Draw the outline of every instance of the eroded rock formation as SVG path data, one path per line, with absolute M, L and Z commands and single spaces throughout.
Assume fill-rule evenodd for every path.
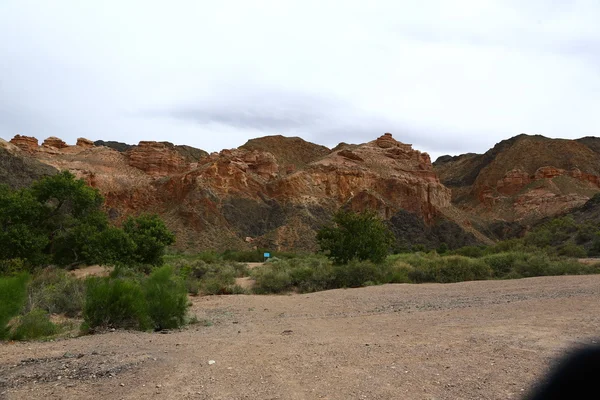
M 141 141 L 137 146 L 127 151 L 127 155 L 129 160 L 129 165 L 139 169 L 152 176 L 165 176 L 171 174 L 183 173 L 188 167 L 184 158 L 177 152 L 171 149 L 163 143 L 152 141 Z
M 220 249 L 255 246 L 277 249 L 315 249 L 315 233 L 340 206 L 360 211 L 372 208 L 388 219 L 403 213 L 396 221 L 406 221 L 411 214 L 426 226 L 433 226 L 441 218 L 451 218 L 459 231 L 466 221 L 451 204 L 451 193 L 437 178 L 428 155 L 394 139 L 389 133 L 368 143 L 338 146 L 335 151 L 295 138 L 276 136 L 254 139 L 239 148 L 226 150 L 208 155 L 200 150 L 163 142 L 144 141 L 121 152 L 80 138 L 75 146 L 68 146 L 59 138 L 48 138 L 40 148 L 31 152 L 29 156 L 58 169 L 68 169 L 104 193 L 108 214 L 117 221 L 132 213 L 155 212 L 160 214 L 177 236 L 179 247 Z M 32 141 L 17 140 L 22 146 Z M 474 235 L 464 234 L 465 241 Z
M 17 134 L 9 141 L 18 147 L 22 150 L 29 152 L 35 151 L 39 148 L 38 140 L 34 137 L 25 136 Z
M 56 137 L 51 136 L 53 137 L 48 137 L 42 144 L 42 146 L 46 147 L 50 147 L 58 149 L 60 149 L 68 147 L 68 145 L 62 140 Z
M 95 147 L 95 146 L 94 142 L 88 139 L 84 138 L 78 138 L 76 144 L 76 146 L 87 148 Z

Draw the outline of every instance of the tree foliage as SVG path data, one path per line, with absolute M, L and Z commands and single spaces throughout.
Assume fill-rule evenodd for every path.
M 12 190 L 6 186 L 0 185 L 0 260 L 25 260 L 29 266 L 37 266 L 46 264 L 67 265 L 87 264 L 144 263 L 155 265 L 161 264 L 165 246 L 174 243 L 174 237 L 156 215 L 144 215 L 129 218 L 125 223 L 123 229 L 111 226 L 102 207 L 104 200 L 98 190 L 90 187 L 66 170 L 56 175 L 43 178 L 33 183 L 31 187 L 18 190 Z
M 393 242 L 393 235 L 387 226 L 374 212 L 368 211 L 357 213 L 351 211 L 339 210 L 334 216 L 332 225 L 324 226 L 317 234 L 317 240 L 322 251 L 326 252 L 335 264 L 347 264 L 351 259 L 364 260 L 370 260 L 376 263 L 384 261 Z
M 162 264 L 162 257 L 164 254 L 165 247 L 174 243 L 175 237 L 167 228 L 163 221 L 156 215 L 143 214 L 137 217 L 129 217 L 123 225 L 124 232 L 131 238 L 135 245 L 133 256 L 136 262 L 145 264 L 158 265 Z

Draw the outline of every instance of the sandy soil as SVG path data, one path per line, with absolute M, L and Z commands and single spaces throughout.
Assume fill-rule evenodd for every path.
M 548 277 L 506 281 L 465 282 L 456 284 L 394 285 L 323 292 L 305 295 L 263 296 L 222 296 L 194 298 L 192 310 L 203 322 L 169 334 L 125 332 L 119 331 L 52 342 L 13 343 L 0 345 L 0 399 L 394 399 L 519 399 L 547 369 L 553 359 L 571 347 L 595 342 L 600 328 L 600 276 L 573 277 Z

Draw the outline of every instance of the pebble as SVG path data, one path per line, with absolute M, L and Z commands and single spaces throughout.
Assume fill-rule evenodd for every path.
M 208 363 L 209 365 L 213 365 L 217 362 L 213 360 L 209 360 Z

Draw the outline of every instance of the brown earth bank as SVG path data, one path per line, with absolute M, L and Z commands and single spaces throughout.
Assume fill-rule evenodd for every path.
M 52 342 L 13 343 L 0 345 L 0 399 L 141 399 L 519 399 L 546 372 L 553 359 L 572 347 L 593 343 L 598 336 L 600 323 L 600 275 L 531 278 L 523 280 L 467 282 L 452 284 L 394 285 L 281 296 L 219 296 L 194 298 L 191 311 L 203 322 L 169 334 L 118 331 Z

